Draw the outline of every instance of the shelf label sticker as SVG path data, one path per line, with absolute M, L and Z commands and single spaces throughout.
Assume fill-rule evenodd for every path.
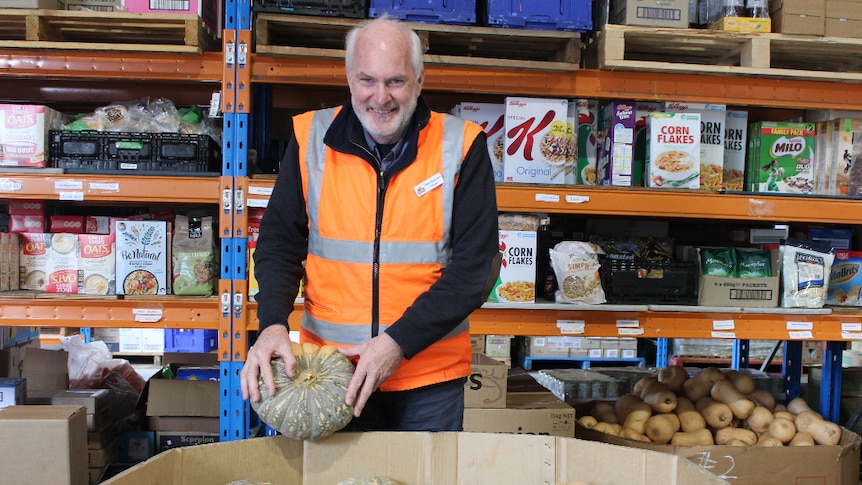
M 246 202 L 248 207 L 253 208 L 267 208 L 269 199 L 259 199 L 249 198 Z
M 248 188 L 248 195 L 254 195 L 271 196 L 273 188 L 269 187 L 257 186 L 250 185 Z
M 75 180 L 58 180 L 60 181 L 55 181 L 54 186 L 55 191 L 72 190 L 83 190 L 83 182 Z
M 862 332 L 862 324 L 858 323 L 843 323 L 842 322 L 841 327 L 842 332 Z
M 84 191 L 62 191 L 58 193 L 59 200 L 64 201 L 84 201 Z
M 797 322 L 789 321 L 786 325 L 787 330 L 793 331 L 795 330 L 800 331 L 805 330 L 809 330 L 809 331 L 813 329 L 813 322 Z
M 811 331 L 791 331 L 787 333 L 789 334 L 789 339 L 794 340 L 798 340 L 813 339 L 813 335 Z
M 537 193 L 535 196 L 535 201 L 537 202 L 560 203 L 560 196 L 555 194 L 546 194 Z
M 713 322 L 713 330 L 718 331 L 731 331 L 735 330 L 735 320 L 717 320 Z
M 13 179 L 5 179 L 0 179 L 0 192 L 17 192 L 23 190 L 23 183 L 21 180 Z
M 853 332 L 843 331 L 842 330 L 841 335 L 842 340 L 862 340 L 862 332 Z
M 566 195 L 564 200 L 568 203 L 573 204 L 580 204 L 589 202 L 590 199 L 589 196 L 575 195 Z
M 616 326 L 619 328 L 636 328 L 640 326 L 639 320 L 621 319 L 616 321 Z
M 556 325 L 559 329 L 562 334 L 585 334 L 585 320 L 557 320 Z
M 644 328 L 620 327 L 618 330 L 618 336 L 639 336 L 644 334 Z
M 712 331 L 714 332 L 711 332 L 711 338 L 716 339 L 736 339 L 736 335 L 735 332 L 716 331 Z
M 161 320 L 163 316 L 163 309 L 151 309 L 137 308 L 132 310 L 133 315 L 136 322 L 148 323 L 153 323 L 157 322 Z
M 120 192 L 120 184 L 118 183 L 93 182 L 89 184 L 89 190 L 95 190 L 111 192 Z

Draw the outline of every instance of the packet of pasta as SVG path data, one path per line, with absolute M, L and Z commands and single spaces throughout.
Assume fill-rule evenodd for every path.
M 601 304 L 607 301 L 601 284 L 599 254 L 605 254 L 597 245 L 588 242 L 574 241 L 562 241 L 549 250 L 552 268 L 559 284 L 555 297 L 556 303 L 593 304 Z

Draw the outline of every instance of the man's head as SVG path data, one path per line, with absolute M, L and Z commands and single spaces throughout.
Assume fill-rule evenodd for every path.
M 364 127 L 378 144 L 389 144 L 397 142 L 403 135 L 415 110 L 424 80 L 424 69 L 422 61 L 422 44 L 417 34 L 393 19 L 383 17 L 361 23 L 349 32 L 346 39 L 346 68 L 352 106 Z

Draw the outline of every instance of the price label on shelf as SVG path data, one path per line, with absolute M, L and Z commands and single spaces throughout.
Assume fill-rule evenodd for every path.
M 94 182 L 89 184 L 89 189 L 94 190 L 110 192 L 120 192 L 120 183 L 109 183 L 97 182 L 99 183 Z
M 247 201 L 247 206 L 253 208 L 266 208 L 268 204 L 269 199 L 263 199 L 249 198 Z
M 842 330 L 841 335 L 842 340 L 862 340 L 862 332 L 851 332 L 843 331 Z
M 789 331 L 788 334 L 790 340 L 804 340 L 813 339 L 813 333 L 810 331 Z
M 5 179 L 0 179 L 0 192 L 20 192 L 23 188 L 23 183 L 21 180 L 13 179 Z
M 644 329 L 640 328 L 624 327 L 620 327 L 618 330 L 618 336 L 625 336 L 630 337 L 639 336 L 644 334 Z
M 641 326 L 638 320 L 626 319 L 621 319 L 616 321 L 616 326 L 619 328 L 636 328 Z
M 132 309 L 133 316 L 136 322 L 147 323 L 153 323 L 157 322 L 161 320 L 163 316 L 163 309 Z
M 862 332 L 862 324 L 858 323 L 842 323 L 841 326 L 841 331 L 844 332 Z
M 574 204 L 588 203 L 590 199 L 589 196 L 573 195 L 566 195 L 565 200 L 567 203 Z
M 713 322 L 713 330 L 718 331 L 731 331 L 735 330 L 735 320 L 717 320 Z
M 736 339 L 736 335 L 735 332 L 714 331 L 712 332 L 711 333 L 711 338 L 718 339 Z
M 57 194 L 60 201 L 84 201 L 84 191 L 62 191 Z
M 58 180 L 60 181 L 55 181 L 54 186 L 55 191 L 76 190 L 83 190 L 83 182 L 75 180 Z
M 788 321 L 786 325 L 787 330 L 791 331 L 812 330 L 813 328 L 813 322 L 802 322 Z
M 248 188 L 248 194 L 251 195 L 271 196 L 273 189 L 274 188 L 268 187 L 250 185 Z
M 561 334 L 585 334 L 585 321 L 581 320 L 557 320 L 556 326 L 559 328 Z
M 561 202 L 560 201 L 560 196 L 553 194 L 546 194 L 537 193 L 535 196 L 535 202 L 557 203 Z

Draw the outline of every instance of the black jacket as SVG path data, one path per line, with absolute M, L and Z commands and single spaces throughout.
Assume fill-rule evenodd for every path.
M 452 262 L 447 265 L 440 278 L 428 291 L 416 299 L 399 320 L 386 331 L 410 358 L 446 334 L 484 302 L 486 281 L 494 275 L 493 260 L 498 253 L 497 209 L 492 169 L 484 134 L 479 134 L 463 162 L 454 194 L 452 234 Z M 307 254 L 308 218 L 301 183 L 298 161 L 298 145 L 294 134 L 281 162 L 280 171 L 262 221 L 254 255 L 255 273 L 260 289 L 256 296 L 261 331 L 272 324 L 286 325 L 303 272 L 302 262 Z M 367 147 L 362 127 L 349 102 L 343 105 L 324 138 L 325 143 L 334 150 L 359 156 L 377 169 L 381 164 Z M 406 148 L 402 157 L 385 173 L 387 181 L 415 159 L 419 132 L 429 121 L 430 108 L 421 97 L 405 138 Z

